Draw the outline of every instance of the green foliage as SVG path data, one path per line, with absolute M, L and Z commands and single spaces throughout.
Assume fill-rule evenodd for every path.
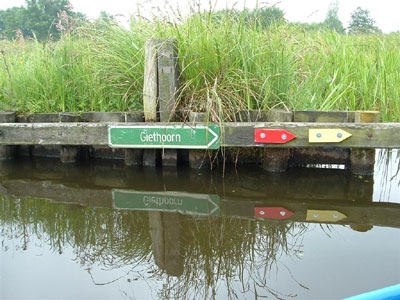
M 326 17 L 323 23 L 324 26 L 329 29 L 338 32 L 336 33 L 344 34 L 345 32 L 343 25 L 338 16 L 338 12 L 339 8 L 338 6 L 338 2 L 337 1 L 332 3 L 331 4 Z
M 379 28 L 375 26 L 375 21 L 370 15 L 370 14 L 369 10 L 365 10 L 359 7 L 351 14 L 351 21 L 349 25 L 348 30 L 349 34 L 369 34 L 380 33 L 380 32 Z
M 40 41 L 45 41 L 49 39 L 58 40 L 65 29 L 65 26 L 70 27 L 75 26 L 72 21 L 77 22 L 77 20 L 84 20 L 83 15 L 72 11 L 68 0 L 26 0 L 26 7 L 15 7 L 4 11 L 0 11 L 0 36 L 4 36 L 8 39 L 14 39 L 18 30 L 25 38 L 28 37 L 34 38 Z

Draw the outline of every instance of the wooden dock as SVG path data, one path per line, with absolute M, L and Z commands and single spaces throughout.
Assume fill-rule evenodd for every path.
M 77 122 L 73 123 L 0 123 L 0 145 L 98 145 L 114 147 L 110 144 L 109 127 L 138 128 L 151 133 L 155 128 L 163 129 L 166 134 L 187 129 L 193 131 L 193 136 L 201 128 L 206 128 L 212 126 L 218 127 L 220 131 L 218 147 L 259 147 L 282 148 L 325 148 L 329 147 L 342 148 L 400 148 L 400 123 L 310 123 L 286 122 L 282 123 L 272 122 L 255 122 L 251 123 L 233 122 L 219 124 L 201 123 L 98 123 Z M 292 133 L 297 137 L 286 143 L 263 143 L 254 141 L 255 130 L 260 128 L 270 130 L 284 130 Z M 320 142 L 310 142 L 310 131 L 327 130 L 344 131 L 350 134 L 350 137 L 342 141 Z M 127 144 L 122 148 L 154 148 L 155 146 L 145 141 L 139 144 Z M 164 145 L 161 139 L 159 145 L 155 148 L 182 148 L 179 144 L 182 140 L 171 146 Z M 195 148 L 189 145 L 185 149 L 204 149 L 204 147 Z M 209 144 L 209 136 L 203 143 Z M 216 148 L 206 147 L 212 149 Z

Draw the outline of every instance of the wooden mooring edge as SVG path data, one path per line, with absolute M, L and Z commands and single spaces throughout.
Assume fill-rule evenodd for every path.
M 122 123 L 100 123 L 73 122 L 69 123 L 0 123 L 0 145 L 109 145 L 109 126 L 139 127 L 149 131 L 153 128 L 159 128 L 165 126 L 179 128 L 189 128 L 193 130 L 203 127 L 216 126 L 220 127 L 220 137 L 219 146 L 224 147 L 260 147 L 283 148 L 377 148 L 400 148 L 400 123 L 319 123 L 297 122 L 254 122 L 250 123 L 236 122 L 229 122 L 221 124 L 211 123 L 174 123 L 168 122 L 146 123 L 142 122 Z M 255 129 L 282 129 L 294 134 L 295 138 L 286 143 L 265 143 L 255 142 Z M 344 131 L 352 136 L 342 141 L 334 142 L 310 142 L 310 132 L 329 129 Z M 135 148 L 147 148 L 145 144 Z

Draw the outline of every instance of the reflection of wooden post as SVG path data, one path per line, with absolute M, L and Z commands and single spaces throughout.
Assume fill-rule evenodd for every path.
M 155 262 L 161 269 L 165 269 L 165 255 L 164 257 L 165 250 L 163 226 L 162 217 L 162 212 L 150 211 L 148 212 L 149 216 L 150 230 L 150 235 L 152 242 L 152 248 Z
M 0 160 L 7 160 L 14 159 L 16 155 L 16 148 L 15 146 L 3 145 L 5 146 L 0 146 Z M 15 112 L 1 112 L 0 115 L 0 123 L 15 123 L 16 116 Z
M 161 43 L 157 53 L 158 69 L 158 97 L 160 116 L 160 122 L 168 122 L 173 121 L 176 105 L 177 93 L 179 85 L 178 81 L 177 54 L 177 41 L 173 39 L 168 39 Z M 164 166 L 177 166 L 177 150 L 173 149 L 164 149 L 162 152 L 162 161 Z
M 152 240 L 152 244 L 155 263 L 162 269 L 164 269 L 170 276 L 180 276 L 183 272 L 183 257 L 181 256 L 180 245 L 180 229 L 179 214 L 174 213 L 149 212 L 150 230 L 150 235 Z
M 264 148 L 264 154 L 263 169 L 270 172 L 281 172 L 286 171 L 288 167 L 288 163 L 291 156 L 291 149 L 287 148 Z M 291 122 L 293 117 L 293 113 L 289 111 L 281 110 L 270 110 L 267 115 L 267 122 Z
M 353 148 L 355 149 L 351 149 L 350 159 L 351 163 L 351 170 L 354 174 L 361 175 L 374 175 L 375 153 L 375 149 L 357 149 Z M 375 123 L 380 121 L 380 113 L 375 111 L 356 111 L 354 117 L 354 123 Z M 369 138 L 374 138 L 371 132 Z

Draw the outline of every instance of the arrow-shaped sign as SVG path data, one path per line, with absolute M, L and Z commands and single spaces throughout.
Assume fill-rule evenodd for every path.
M 173 149 L 218 149 L 220 146 L 220 130 L 219 126 L 211 124 L 207 126 L 201 125 L 195 125 L 191 126 L 185 125 L 176 125 L 126 126 L 121 126 L 109 125 L 108 130 L 109 146 L 116 148 L 159 148 L 164 149 L 168 148 Z
M 286 130 L 282 129 L 273 129 L 255 128 L 254 133 L 254 141 L 257 143 L 272 143 L 283 144 L 288 142 L 297 137 L 292 133 Z
M 343 141 L 353 135 L 341 129 L 309 129 L 309 143 L 338 143 Z
M 308 221 L 329 222 L 336 222 L 341 220 L 347 217 L 347 216 L 340 212 L 333 210 L 307 210 L 307 214 L 306 219 Z
M 114 208 L 138 210 L 179 212 L 183 214 L 208 215 L 220 215 L 220 199 L 217 195 L 199 194 L 195 194 L 173 191 L 166 191 L 158 192 L 146 191 L 126 190 L 114 189 L 113 192 Z
M 282 207 L 254 207 L 254 213 L 255 217 L 260 218 L 281 219 L 285 219 L 291 217 L 294 213 Z

